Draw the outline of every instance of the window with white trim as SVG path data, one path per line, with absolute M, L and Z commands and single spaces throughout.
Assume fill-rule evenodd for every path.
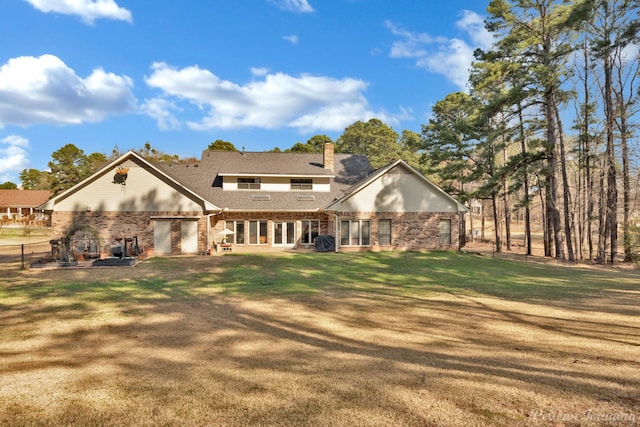
M 295 242 L 295 222 L 273 222 L 273 235 L 274 233 L 273 242 L 273 246 L 286 245 L 293 245 Z
M 370 240 L 371 228 L 369 220 L 344 220 L 340 222 L 340 244 L 343 246 L 370 246 Z
M 301 220 L 302 229 L 301 238 L 301 243 L 306 244 L 310 244 L 314 243 L 314 239 L 319 235 L 319 220 Z
M 290 181 L 290 189 L 293 190 L 312 190 L 313 188 L 313 181 L 312 179 L 302 178 L 291 178 Z
M 247 178 L 242 177 L 238 178 L 237 188 L 239 189 L 243 189 L 258 190 L 261 188 L 261 179 L 259 178 Z
M 235 233 L 227 235 L 227 241 L 232 243 L 239 244 L 245 244 L 245 225 L 244 221 L 226 221 L 226 229 L 227 229 Z
M 263 245 L 267 244 L 267 221 L 249 221 L 249 245 Z
M 440 237 L 439 241 L 440 245 L 451 245 L 451 219 L 444 219 L 439 221 L 439 233 Z
M 384 246 L 391 246 L 391 219 L 378 219 L 378 237 L 379 245 Z

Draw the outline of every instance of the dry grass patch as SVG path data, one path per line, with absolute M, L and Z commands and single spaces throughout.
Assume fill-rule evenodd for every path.
M 154 259 L 137 267 L 39 272 L 0 271 L 0 424 L 7 425 L 457 425 L 632 425 L 640 422 L 640 326 L 637 272 L 570 269 L 552 266 L 526 266 L 502 261 L 444 253 L 419 254 L 323 255 Z

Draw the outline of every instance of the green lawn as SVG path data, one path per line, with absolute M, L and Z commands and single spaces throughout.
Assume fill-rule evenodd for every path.
M 106 298 L 118 299 L 141 296 L 164 295 L 172 297 L 195 297 L 201 293 L 216 293 L 224 295 L 241 295 L 254 298 L 346 292 L 388 293 L 401 295 L 428 296 L 436 292 L 462 293 L 469 295 L 485 295 L 522 301 L 568 301 L 587 298 L 609 288 L 637 289 L 640 271 L 636 269 L 617 270 L 595 267 L 589 268 L 548 264 L 524 263 L 451 252 L 413 252 L 403 253 L 383 252 L 358 254 L 336 253 L 323 254 L 229 255 L 222 258 L 214 258 L 215 268 L 210 268 L 210 258 L 152 258 L 140 264 L 132 270 L 127 268 L 88 270 L 96 272 L 87 283 L 83 271 L 77 275 L 84 279 L 78 282 L 73 280 L 73 274 L 64 276 L 72 279 L 67 283 L 53 280 L 60 272 L 55 271 L 33 276 L 29 286 L 10 287 L 2 291 L 35 293 L 46 295 L 50 292 L 72 294 L 83 289 L 82 296 L 93 297 L 89 290 L 95 288 Z M 34 288 L 34 282 L 45 284 L 39 288 Z
M 632 425 L 640 422 L 640 271 L 629 269 L 609 269 L 518 262 L 450 252 L 399 253 L 238 255 L 161 258 L 148 259 L 135 267 L 63 270 L 22 270 L 0 268 L 0 425 L 505 425 L 603 425 Z

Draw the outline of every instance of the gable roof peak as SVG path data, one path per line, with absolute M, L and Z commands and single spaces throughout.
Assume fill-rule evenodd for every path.
M 343 193 L 336 198 L 330 205 L 326 207 L 326 211 L 333 211 L 339 204 L 352 197 L 376 180 L 388 173 L 397 167 L 403 167 L 411 174 L 416 176 L 433 189 L 443 197 L 455 203 L 458 212 L 465 212 L 469 209 L 454 198 L 402 159 L 398 159 L 374 171 L 361 180 L 351 186 Z

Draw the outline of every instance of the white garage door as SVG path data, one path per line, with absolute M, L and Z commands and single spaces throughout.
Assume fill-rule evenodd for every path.
M 154 225 L 154 249 L 156 253 L 161 254 L 171 254 L 171 220 L 155 220 Z
M 193 220 L 182 220 L 181 223 L 181 253 L 198 253 L 198 248 L 197 221 Z

